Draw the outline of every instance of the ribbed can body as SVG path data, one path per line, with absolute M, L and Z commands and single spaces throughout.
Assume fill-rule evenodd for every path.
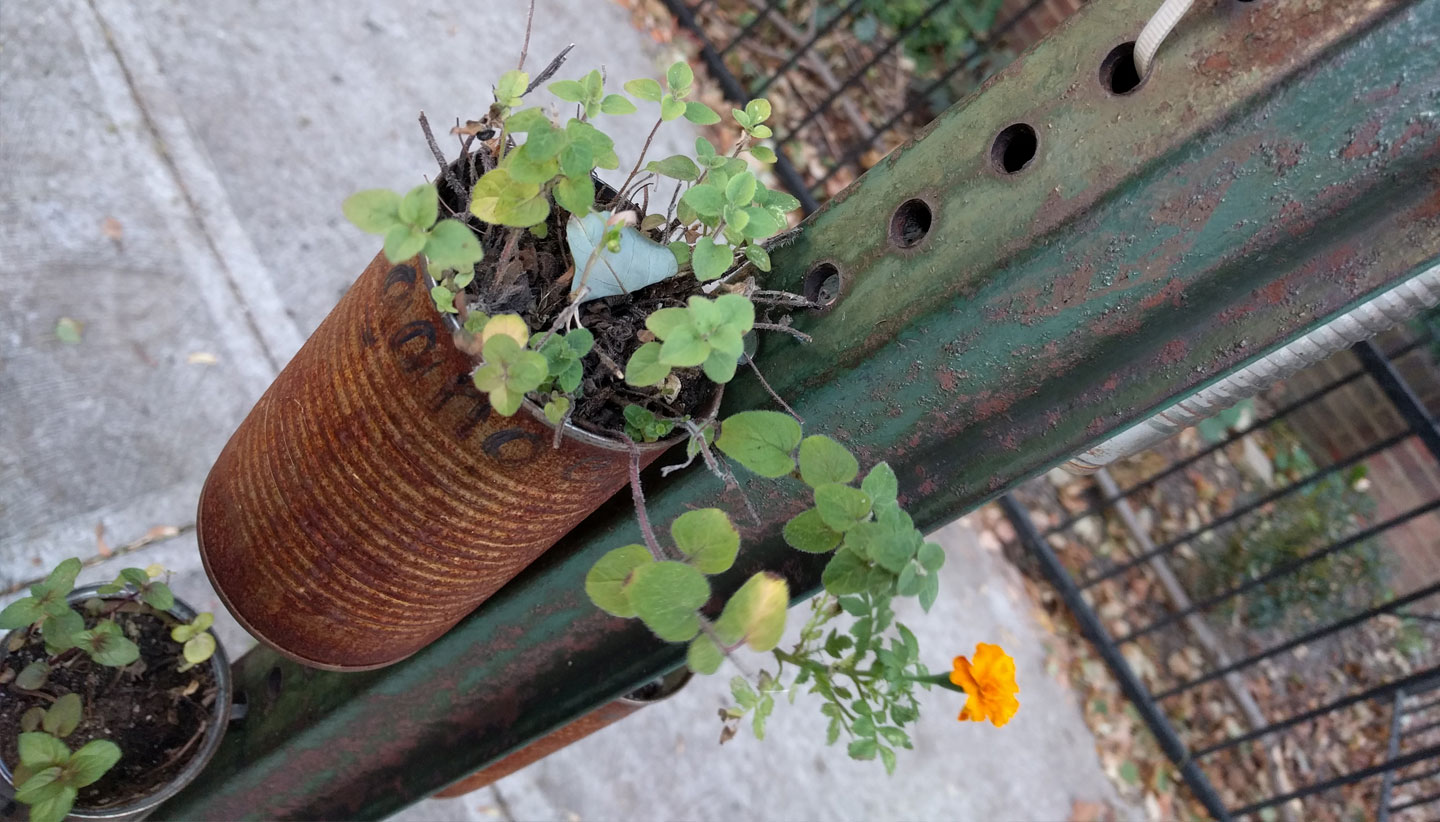
M 303 664 L 353 671 L 390 664 L 415 652 L 460 620 L 628 482 L 627 448 L 581 432 L 570 432 L 552 449 L 553 431 L 529 405 L 511 418 L 495 414 L 469 377 L 474 364 L 457 348 L 434 306 L 417 262 L 392 265 L 381 255 L 374 260 L 254 407 L 220 454 L 202 490 L 197 521 L 201 552 L 211 580 L 236 618 L 259 639 Z M 664 451 L 665 444 L 646 446 L 645 463 Z

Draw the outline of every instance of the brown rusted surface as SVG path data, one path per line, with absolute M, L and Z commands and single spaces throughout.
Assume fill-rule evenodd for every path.
M 630 715 L 644 705 L 640 702 L 624 699 L 609 703 L 526 746 L 434 795 L 438 798 L 452 798 L 464 795 L 487 786 Z
M 627 447 L 575 431 L 552 449 L 553 430 L 529 407 L 509 419 L 492 413 L 488 401 L 471 383 L 472 361 L 452 345 L 415 263 L 391 265 L 380 255 L 373 261 L 248 415 L 217 459 L 201 494 L 197 524 L 201 553 L 211 580 L 236 619 L 265 643 L 309 666 L 347 670 L 375 668 L 403 659 L 445 632 L 628 482 Z M 646 447 L 646 463 L 667 446 Z

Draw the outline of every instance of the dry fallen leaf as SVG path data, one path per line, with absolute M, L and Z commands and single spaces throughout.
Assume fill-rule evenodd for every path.
M 95 534 L 98 554 L 102 557 L 109 557 L 113 552 L 111 547 L 106 540 L 104 536 L 105 528 L 103 522 L 97 522 L 95 529 Z
M 216 364 L 218 360 L 214 354 L 207 352 L 193 352 L 187 356 L 187 363 L 191 364 L 210 365 Z
M 123 226 L 116 218 L 108 216 L 101 221 L 101 232 L 108 238 L 118 241 L 123 238 Z

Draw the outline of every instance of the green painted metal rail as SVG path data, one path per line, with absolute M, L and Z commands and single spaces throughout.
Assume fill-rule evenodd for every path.
M 1161 51 L 1153 74 L 1133 93 L 1113 96 L 1098 81 L 1102 58 L 1139 31 L 1155 0 L 1098 0 L 815 215 L 796 244 L 775 252 L 777 286 L 803 289 L 818 264 L 833 264 L 841 279 L 841 297 L 830 310 L 801 319 L 813 345 L 771 338 L 759 357 L 769 379 L 816 431 L 834 433 L 864 456 L 896 466 L 908 507 L 924 526 L 938 526 L 1440 258 L 1440 0 L 1215 0 L 1201 3 Z M 637 623 L 611 619 L 590 607 L 581 590 L 584 572 L 605 549 L 639 540 L 624 498 L 600 512 L 442 640 L 390 669 L 351 675 L 307 670 L 260 649 L 239 661 L 236 680 L 250 707 L 200 781 L 161 809 L 158 819 L 382 818 L 678 664 L 682 648 L 656 642 Z M 777 530 L 803 504 L 794 494 L 758 479 L 749 486 L 765 525 L 749 528 L 741 561 L 719 587 L 729 590 L 760 567 L 784 573 L 799 594 L 815 590 L 821 564 L 784 547 Z M 652 516 L 663 523 L 692 504 L 741 509 L 708 474 L 694 470 L 652 483 Z M 996 134 L 1016 122 L 1033 126 L 1039 149 L 1024 171 L 1004 174 L 991 158 Z M 930 232 L 912 249 L 891 244 L 891 213 L 915 197 L 932 209 Z M 727 399 L 731 410 L 768 405 L 757 386 L 741 382 Z

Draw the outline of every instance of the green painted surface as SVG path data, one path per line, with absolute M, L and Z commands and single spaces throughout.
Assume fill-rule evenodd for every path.
M 843 298 L 830 312 L 800 320 L 815 344 L 767 339 L 760 357 L 768 378 L 806 420 L 807 433 L 828 432 L 871 461 L 889 459 L 918 523 L 937 526 L 1440 258 L 1440 0 L 1339 3 L 1286 0 L 1205 5 L 1168 41 L 1151 78 L 1133 95 L 1112 98 L 1099 87 L 1096 70 L 1107 50 L 1136 33 L 1154 2 L 1098 0 L 972 99 L 945 114 L 917 144 L 887 160 L 816 216 L 798 243 L 775 254 L 778 284 L 798 287 L 812 264 L 832 261 L 846 277 Z M 199 783 L 163 808 L 156 818 L 378 818 L 416 800 L 679 663 L 683 648 L 655 642 L 637 623 L 608 618 L 584 601 L 582 576 L 603 551 L 639 540 L 623 499 L 590 520 L 442 640 L 390 669 L 353 675 L 308 671 L 260 650 L 243 659 L 237 678 L 252 707 Z M 765 524 L 741 528 L 746 544 L 725 591 L 762 567 L 786 574 L 794 591 L 814 589 L 822 561 L 785 548 L 778 527 L 803 506 L 797 483 L 756 480 L 746 487 Z M 652 517 L 660 528 L 689 506 L 743 507 L 713 479 L 693 470 L 651 484 Z M 1040 134 L 1039 152 L 1026 171 L 1006 177 L 989 166 L 990 142 L 1003 126 L 1024 121 Z M 918 247 L 900 252 L 887 246 L 891 211 L 913 196 L 934 206 L 933 228 Z M 769 404 L 753 383 L 740 382 L 728 395 L 729 411 Z

